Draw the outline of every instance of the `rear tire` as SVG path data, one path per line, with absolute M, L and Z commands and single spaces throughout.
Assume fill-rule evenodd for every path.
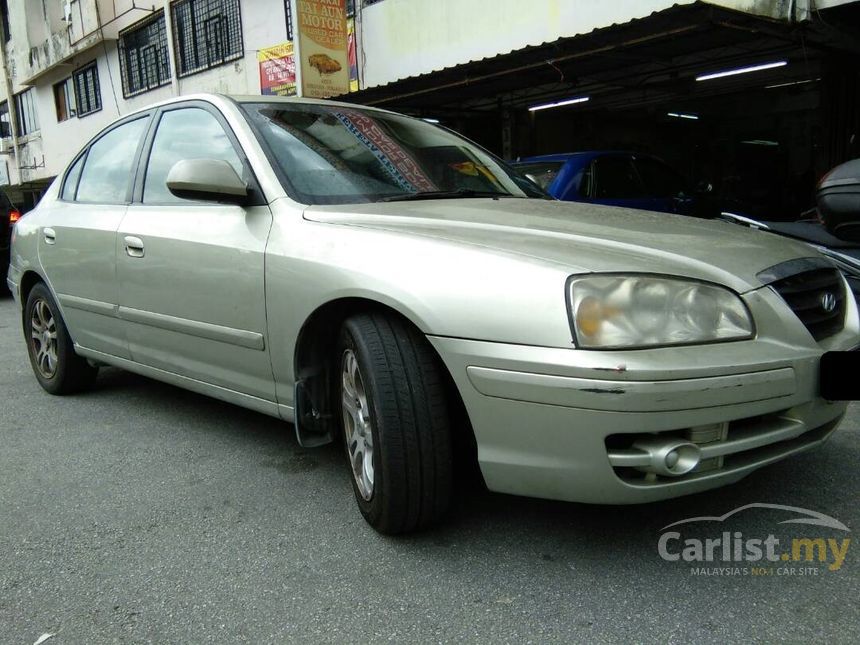
M 341 330 L 335 362 L 336 403 L 341 409 L 339 417 L 351 473 L 355 497 L 362 515 L 373 528 L 384 534 L 405 533 L 425 528 L 438 521 L 447 510 L 451 498 L 453 472 L 449 412 L 445 394 L 445 380 L 437 357 L 422 334 L 403 321 L 383 314 L 369 313 L 354 316 L 346 320 Z
M 43 283 L 34 286 L 30 292 L 24 309 L 23 328 L 31 365 L 37 380 L 44 390 L 55 395 L 62 395 L 82 391 L 92 386 L 99 369 L 90 365 L 86 360 L 75 353 L 73 344 L 54 298 Z

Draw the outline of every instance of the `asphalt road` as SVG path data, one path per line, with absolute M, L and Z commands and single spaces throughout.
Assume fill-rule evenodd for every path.
M 690 563 L 663 561 L 656 550 L 662 526 L 691 516 L 720 515 L 755 501 L 817 510 L 860 530 L 860 408 L 853 407 L 842 428 L 824 448 L 764 469 L 732 487 L 671 502 L 627 508 L 599 507 L 524 499 L 488 493 L 475 484 L 462 490 L 447 526 L 421 535 L 396 539 L 379 536 L 364 523 L 353 503 L 348 473 L 337 448 L 306 451 L 296 445 L 291 425 L 115 369 L 103 369 L 94 392 L 60 399 L 42 392 L 31 373 L 13 301 L 0 298 L 0 386 L 3 398 L 0 420 L 0 642 L 32 644 L 43 634 L 54 634 L 46 643 L 154 643 L 450 641 L 517 642 L 673 642 L 797 641 L 860 642 L 860 545 L 852 545 L 839 571 L 813 561 L 818 575 L 722 575 L 692 575 Z M 723 528 L 752 536 L 851 536 L 805 525 L 777 523 L 786 518 L 773 510 L 748 509 L 723 524 L 698 528 L 700 537 L 718 537 Z

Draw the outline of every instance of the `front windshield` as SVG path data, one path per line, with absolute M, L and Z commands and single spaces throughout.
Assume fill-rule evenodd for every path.
M 291 195 L 300 202 L 310 204 L 339 204 L 437 197 L 547 197 L 535 185 L 499 160 L 477 146 L 446 130 L 417 119 L 384 112 L 348 107 L 295 102 L 243 104 L 243 108 L 268 148 L 271 162 L 278 167 Z

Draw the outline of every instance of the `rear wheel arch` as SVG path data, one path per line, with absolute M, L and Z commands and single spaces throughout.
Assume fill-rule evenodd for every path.
M 20 292 L 20 298 L 22 305 L 27 302 L 30 293 L 35 285 L 40 283 L 47 284 L 47 282 L 36 271 L 28 270 L 22 275 L 19 288 Z

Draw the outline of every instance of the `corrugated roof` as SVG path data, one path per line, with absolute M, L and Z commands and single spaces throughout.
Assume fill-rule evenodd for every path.
M 797 25 L 732 10 L 697 1 L 691 4 L 673 6 L 624 23 L 617 23 L 582 34 L 526 47 L 404 78 L 357 92 L 340 98 L 346 101 L 364 104 L 386 104 L 423 103 L 428 95 L 456 88 L 462 96 L 453 98 L 469 99 L 469 90 L 481 86 L 490 91 L 513 91 L 520 87 L 533 87 L 571 79 L 583 70 L 590 72 L 598 68 L 599 59 L 608 55 L 648 49 L 650 56 L 672 58 L 706 52 L 719 47 L 746 46 L 771 32 L 780 34 L 782 46 L 789 45 Z M 516 74 L 529 73 L 527 85 Z

